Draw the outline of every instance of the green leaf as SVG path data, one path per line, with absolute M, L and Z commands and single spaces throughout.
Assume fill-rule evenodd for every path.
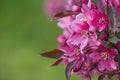
M 97 4 L 97 0 L 93 0 L 95 4 L 96 2 Z
M 114 37 L 109 38 L 109 41 L 115 44 L 119 41 L 118 40 L 117 36 L 112 36 Z
M 120 32 L 118 33 L 117 34 L 117 38 L 120 38 Z

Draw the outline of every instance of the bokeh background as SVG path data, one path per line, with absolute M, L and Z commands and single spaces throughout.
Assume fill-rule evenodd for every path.
M 44 0 L 0 0 L 0 80 L 56 80 L 61 79 L 59 80 L 64 80 L 64 73 L 62 68 L 65 68 L 63 67 L 49 68 L 49 66 L 52 62 L 56 61 L 54 60 L 44 58 L 39 55 L 40 53 L 46 51 L 51 50 L 57 47 L 58 43 L 57 44 L 56 37 L 61 33 L 60 29 L 57 28 L 55 22 L 50 22 L 47 18 L 44 12 Z
M 63 32 L 56 26 L 56 22 L 52 22 L 49 20 L 44 12 L 44 0 L 0 0 L 0 80 L 65 80 L 64 71 L 64 67 L 63 65 L 59 65 L 58 67 L 51 68 L 49 67 L 55 60 L 44 58 L 39 55 L 40 53 L 51 50 L 57 48 L 58 44 L 56 40 L 57 36 Z M 79 80 L 79 77 L 77 76 L 73 76 L 71 80 Z

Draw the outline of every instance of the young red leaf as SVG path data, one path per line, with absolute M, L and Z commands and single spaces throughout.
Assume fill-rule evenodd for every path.
M 112 77 L 116 74 L 112 73 L 110 74 L 108 74 L 108 78 L 111 80 L 112 80 Z
M 74 4 L 80 7 L 82 6 L 82 1 L 84 0 L 73 0 L 73 4 Z
M 75 14 L 77 13 L 69 10 L 68 11 L 64 11 L 59 13 L 54 16 L 56 20 L 57 19 L 61 18 Z
M 61 57 L 64 53 L 63 51 L 57 49 L 53 49 L 55 50 L 50 51 L 40 54 L 41 56 L 49 58 L 57 59 Z
M 110 6 L 108 8 L 108 13 L 112 27 L 116 26 L 118 22 L 116 13 L 116 9 L 114 7 Z
M 71 62 L 66 66 L 65 71 L 66 79 L 69 80 L 70 80 L 71 74 L 71 72 L 73 68 L 77 61 L 75 60 Z
M 59 59 L 50 66 L 51 67 L 53 67 L 59 65 L 62 61 L 64 59 L 61 58 Z
M 99 11 L 105 12 L 106 7 L 103 1 L 101 0 L 95 0 L 93 1 L 97 1 L 99 9 L 101 10 Z
M 106 75 L 100 75 L 98 78 L 98 80 L 104 80 L 105 76 Z

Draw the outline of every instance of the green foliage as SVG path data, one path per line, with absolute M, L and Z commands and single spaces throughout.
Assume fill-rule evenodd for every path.
M 120 38 L 120 31 L 118 34 L 117 32 L 117 37 Z
M 49 21 L 45 15 L 43 8 L 44 1 L 42 0 L 0 0 L 0 80 L 54 80 L 59 80 L 57 79 L 65 80 L 64 73 L 64 67 L 62 66 L 61 65 L 55 68 L 49 68 L 49 64 L 50 65 L 56 60 L 47 59 L 40 56 L 39 54 L 43 52 L 51 50 L 57 47 L 58 45 L 58 43 L 56 41 L 57 36 L 61 33 L 60 29 L 56 26 L 56 23 L 52 22 Z
M 97 0 L 92 0 L 96 3 L 97 3 Z
M 115 44 L 119 41 L 118 40 L 117 36 L 112 36 L 114 37 L 109 38 L 109 41 Z

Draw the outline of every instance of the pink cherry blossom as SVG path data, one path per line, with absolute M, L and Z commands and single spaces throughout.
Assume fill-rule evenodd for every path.
M 66 4 L 65 5 L 64 0 L 58 1 L 57 2 L 53 0 L 54 1 L 47 5 L 48 10 L 52 15 L 60 12 L 63 10 L 64 11 L 69 11 L 74 13 L 72 14 L 63 13 L 57 16 L 58 17 L 57 20 L 58 21 L 57 26 L 62 29 L 62 33 L 57 39 L 57 40 L 59 43 L 58 49 L 59 49 L 64 52 L 63 56 L 61 58 L 63 59 L 62 62 L 63 63 L 68 66 L 71 67 L 71 64 L 74 60 L 75 62 L 73 66 L 72 64 L 72 68 L 68 69 L 67 69 L 69 74 L 65 74 L 68 76 L 65 78 L 68 78 L 71 73 L 82 77 L 80 78 L 83 80 L 92 80 L 92 77 L 96 75 L 98 75 L 98 79 L 101 80 L 103 78 L 110 78 L 107 80 L 111 80 L 113 76 L 119 79 L 120 79 L 120 54 L 120 36 L 117 34 L 120 34 L 120 0 L 97 0 L 97 2 L 96 3 L 91 0 L 66 0 Z M 52 7 L 52 9 L 48 9 Z
M 93 20 L 91 21 L 91 25 L 95 26 L 93 27 L 98 27 L 98 29 L 100 32 L 104 30 L 108 27 L 109 21 L 108 17 L 105 13 L 101 13 L 101 12 L 95 10 L 93 13 Z
M 75 32 L 76 32 L 80 33 L 81 31 L 84 32 L 82 31 L 87 32 L 89 30 L 89 26 L 87 22 L 80 20 L 82 21 L 78 20 L 79 21 L 75 20 L 75 22 L 74 20 L 71 26 L 71 29 Z
M 96 63 L 97 61 L 98 65 L 98 69 L 101 71 L 109 71 L 116 70 L 117 69 L 117 65 L 115 61 L 114 60 L 115 57 L 118 53 L 119 52 L 115 49 L 108 49 L 103 46 L 100 46 L 100 52 L 94 52 L 90 55 L 94 63 Z
M 87 33 L 73 33 L 73 34 L 67 41 L 68 45 L 72 45 L 80 47 L 81 51 L 82 50 L 87 46 L 88 42 L 88 37 Z

